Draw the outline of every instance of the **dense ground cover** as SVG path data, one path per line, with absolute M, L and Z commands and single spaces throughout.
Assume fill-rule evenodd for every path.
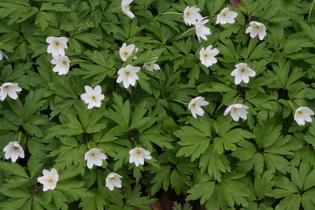
M 169 209 L 172 201 L 189 201 L 194 208 L 220 209 L 315 209 L 315 123 L 312 119 L 315 109 L 315 70 L 315 26 L 314 1 L 292 0 L 246 0 L 229 2 L 224 0 L 137 0 L 131 1 L 101 0 L 1 0 L 0 7 L 0 174 L 0 209 L 149 209 L 161 200 L 164 209 Z M 180 205 L 173 205 L 179 210 Z

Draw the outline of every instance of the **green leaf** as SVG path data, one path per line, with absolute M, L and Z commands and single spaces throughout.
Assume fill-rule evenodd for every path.
M 214 151 L 214 146 L 210 145 L 202 155 L 200 159 L 199 166 L 201 169 L 202 174 L 207 168 L 207 170 L 208 174 L 215 179 L 219 181 L 221 181 L 222 173 L 225 173 L 231 171 L 230 163 L 226 155 L 221 154 L 221 155 Z
M 209 182 L 200 183 L 196 185 L 194 185 L 191 189 L 186 192 L 190 194 L 187 196 L 187 200 L 195 200 L 200 199 L 200 203 L 203 204 L 211 197 L 214 191 L 215 187 L 215 181 L 207 181 Z
M 14 175 L 23 177 L 28 178 L 29 178 L 29 177 L 25 171 L 23 167 L 16 163 L 12 163 L 0 162 L 0 170 L 6 171 L 9 172 Z

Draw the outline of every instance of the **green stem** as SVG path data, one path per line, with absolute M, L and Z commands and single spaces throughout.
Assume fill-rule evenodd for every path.
M 236 100 L 241 96 L 239 95 L 234 99 L 233 104 L 235 104 Z
M 18 143 L 20 143 L 21 135 L 22 132 L 21 131 L 19 132 Z
M 290 100 L 288 102 L 293 109 L 294 110 L 295 110 L 297 109 L 293 107 L 295 106 L 293 106 Z
M 181 15 L 184 13 L 170 12 L 163 12 L 165 13 L 161 13 L 157 15 L 162 15 L 166 14 L 167 16 L 167 14 L 172 15 Z
M 190 31 L 195 30 L 195 28 L 192 28 L 188 30 L 179 36 L 175 41 L 177 41 L 187 33 Z
M 111 9 L 104 11 L 104 13 L 107 12 L 109 12 L 117 10 L 122 8 L 123 7 L 119 7 L 117 8 Z
M 188 105 L 188 103 L 176 100 L 171 100 L 171 101 L 180 103 L 186 106 Z
M 308 17 L 308 23 L 311 15 L 311 14 L 314 4 L 315 0 L 313 0 L 311 6 Z

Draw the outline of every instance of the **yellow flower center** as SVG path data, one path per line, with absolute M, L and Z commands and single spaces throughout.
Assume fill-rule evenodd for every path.
M 238 112 L 239 110 L 239 108 L 234 108 L 230 111 L 234 112 Z
M 95 157 L 96 156 L 94 152 L 92 152 L 91 155 L 93 157 Z M 94 95 L 92 98 L 95 97 Z
M 126 76 L 130 75 L 130 73 L 131 72 L 127 71 L 125 73 Z
M 298 114 L 301 114 L 299 115 L 303 114 L 303 111 L 299 111 Z
M 15 146 L 14 145 L 13 150 L 15 150 L 15 151 L 19 150 L 19 148 Z
M 241 70 L 241 72 L 245 72 L 246 71 L 243 67 Z
M 9 87 L 9 85 L 3 87 L 6 89 L 10 88 Z
M 57 41 L 56 43 L 55 41 L 55 45 L 58 46 L 61 44 Z
M 67 62 L 65 61 L 62 62 L 63 65 L 67 65 Z

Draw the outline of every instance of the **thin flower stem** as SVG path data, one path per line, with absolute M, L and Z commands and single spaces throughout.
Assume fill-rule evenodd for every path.
M 187 33 L 190 31 L 195 30 L 195 28 L 191 28 L 185 32 L 178 37 L 175 41 L 177 41 Z
M 234 99 L 233 104 L 235 104 L 236 100 L 241 96 L 239 95 Z
M 35 190 L 30 197 L 31 198 L 33 198 L 37 193 L 40 189 L 43 189 L 37 185 L 31 177 L 30 180 L 36 188 Z
M 296 107 L 295 109 L 290 100 L 288 100 L 288 102 L 293 109 L 294 110 L 296 110 Z
M 18 143 L 20 143 L 21 135 L 22 132 L 21 131 L 19 132 Z
M 170 15 L 181 15 L 184 13 L 170 12 L 166 12 L 158 14 L 159 15 L 169 14 Z
M 123 7 L 119 7 L 117 8 L 111 9 L 104 11 L 104 13 L 107 12 L 109 12 L 121 9 Z
M 176 100 L 171 100 L 171 101 L 180 103 L 186 106 L 188 105 L 188 103 Z
M 308 23 L 309 21 L 311 14 L 314 4 L 315 0 L 313 0 L 311 4 L 310 10 L 308 16 Z

